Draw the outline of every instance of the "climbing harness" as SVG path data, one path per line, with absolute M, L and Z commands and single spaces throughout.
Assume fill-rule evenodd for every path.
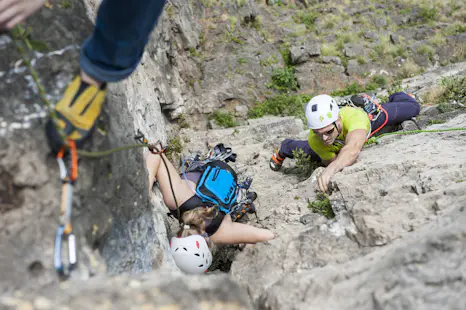
M 62 183 L 62 191 L 60 215 L 60 222 L 56 234 L 54 252 L 54 267 L 60 276 L 64 278 L 69 277 L 70 273 L 77 263 L 76 237 L 73 233 L 71 220 L 73 192 L 73 187 L 78 177 L 78 159 L 75 142 L 71 138 L 68 142 L 70 153 L 70 172 L 67 168 L 64 160 L 65 154 L 65 147 L 62 148 L 57 155 L 57 160 L 60 171 L 60 176 Z M 63 263 L 64 253 L 63 249 L 67 243 L 67 263 Z
M 371 129 L 373 124 L 382 114 L 385 114 L 385 119 L 383 123 L 377 129 L 373 130 L 368 134 L 367 139 L 371 138 L 374 134 L 378 132 L 387 124 L 388 120 L 388 114 L 381 104 L 377 103 L 376 94 L 372 96 L 365 93 L 361 95 L 354 95 L 350 98 L 341 100 L 340 105 L 345 105 L 358 108 L 362 108 L 367 114 L 371 123 Z

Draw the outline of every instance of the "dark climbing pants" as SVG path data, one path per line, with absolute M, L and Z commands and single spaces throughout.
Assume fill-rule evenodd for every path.
M 405 93 L 399 92 L 397 93 L 391 94 L 387 103 L 383 104 L 383 108 L 387 111 L 388 117 L 387 126 L 397 125 L 418 115 L 420 111 L 420 105 L 416 100 Z M 302 149 L 306 154 L 310 155 L 312 160 L 320 161 L 320 157 L 313 151 L 309 145 L 307 140 L 300 140 L 286 139 L 281 143 L 280 150 L 281 154 L 288 158 L 293 158 L 293 150 Z M 385 114 L 382 114 L 377 120 L 371 123 L 372 131 L 378 128 L 385 122 Z
M 150 35 L 157 22 L 157 21 L 163 10 L 165 0 L 103 0 L 99 8 L 93 34 L 86 40 L 82 48 L 80 58 L 80 65 L 82 70 L 87 74 L 95 79 L 105 82 L 114 82 L 119 81 L 129 76 L 136 68 L 142 56 Z

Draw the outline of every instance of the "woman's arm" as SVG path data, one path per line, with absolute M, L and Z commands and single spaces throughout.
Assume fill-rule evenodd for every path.
M 218 230 L 211 236 L 211 240 L 215 243 L 220 244 L 229 244 L 252 243 L 263 242 L 269 240 L 274 239 L 274 234 L 269 230 L 255 227 L 250 225 L 234 222 L 232 222 L 231 217 L 228 215 L 224 217 L 224 218 Z

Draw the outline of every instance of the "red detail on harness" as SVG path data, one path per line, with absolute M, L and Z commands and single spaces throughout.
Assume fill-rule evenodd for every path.
M 370 133 L 369 138 L 379 131 L 385 126 L 388 121 L 388 114 L 384 108 L 376 101 L 370 96 L 366 94 L 361 95 L 366 98 L 375 104 L 377 108 L 381 110 L 385 115 L 385 120 L 382 125 L 375 130 Z M 372 121 L 373 117 L 373 115 L 372 114 L 368 114 L 370 121 Z M 367 142 L 367 139 L 366 140 Z
M 200 246 L 200 245 L 198 241 L 196 241 L 196 245 L 199 250 Z

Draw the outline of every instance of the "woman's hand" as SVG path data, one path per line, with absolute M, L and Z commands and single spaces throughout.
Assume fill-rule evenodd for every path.
M 46 0 L 0 0 L 0 29 L 3 28 L 12 29 L 16 25 L 24 20 L 35 12 L 45 4 Z

